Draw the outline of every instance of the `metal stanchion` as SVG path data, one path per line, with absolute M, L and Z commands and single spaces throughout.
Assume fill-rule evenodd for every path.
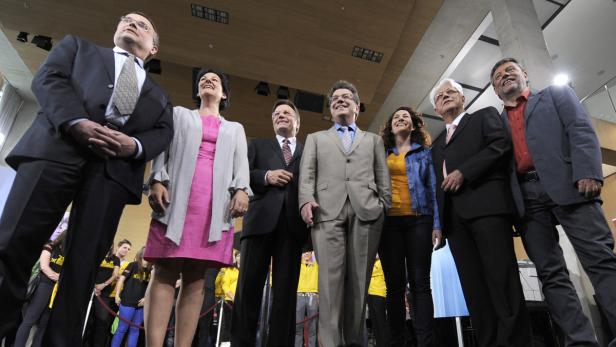
M 458 344 L 459 347 L 464 347 L 463 337 L 462 333 L 461 318 L 459 317 L 455 317 L 456 327 L 457 334 Z
M 218 324 L 217 335 L 216 342 L 215 346 L 219 347 L 221 342 L 220 340 L 221 334 L 221 330 L 223 323 L 223 314 L 225 301 L 224 296 L 221 300 L 219 317 Z
M 95 296 L 95 290 L 93 290 L 88 305 L 85 317 L 85 320 L 83 324 L 82 334 L 82 338 L 84 337 L 90 312 L 93 304 L 94 294 Z

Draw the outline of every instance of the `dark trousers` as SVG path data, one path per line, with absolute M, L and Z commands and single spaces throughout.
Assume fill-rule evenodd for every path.
M 41 346 L 42 337 L 45 330 L 47 321 L 43 316 L 46 311 L 49 311 L 49 303 L 53 288 L 55 282 L 51 282 L 41 279 L 41 281 L 33 294 L 32 298 L 28 304 L 22 321 L 17 332 L 13 347 L 25 347 L 31 331 L 31 328 L 35 325 L 37 325 L 36 333 L 31 346 L 36 347 Z M 42 272 L 39 276 L 45 276 Z
M 430 283 L 430 275 L 432 244 L 432 234 L 433 216 L 388 216 L 385 220 L 379 248 L 379 253 L 387 287 L 387 312 L 391 334 L 392 346 L 405 346 L 408 336 L 406 329 L 406 312 L 405 297 L 407 280 L 410 286 L 413 317 L 418 344 L 418 346 L 432 346 L 434 337 L 434 326 L 433 321 L 434 311 Z
M 257 331 L 257 327 L 264 285 L 272 257 L 272 295 L 276 298 L 272 303 L 269 330 L 267 341 L 267 346 L 290 346 L 294 344 L 295 331 L 296 297 L 300 268 L 302 243 L 290 234 L 284 212 L 281 214 L 276 228 L 273 232 L 263 235 L 254 235 L 243 238 L 241 244 L 241 262 L 231 326 L 232 343 L 234 347 L 245 346 L 254 347 Z
M 209 347 L 214 346 L 216 335 L 212 336 L 210 333 L 214 312 L 216 312 L 216 307 L 199 319 L 198 326 L 198 331 L 192 345 L 195 347 Z M 215 281 L 220 269 L 216 268 L 208 268 L 205 273 L 204 299 L 201 312 L 202 313 L 209 309 L 216 304 L 215 289 Z
M 103 347 L 108 346 L 111 338 L 111 328 L 114 318 L 97 299 L 98 298 L 94 297 L 92 306 L 93 316 L 93 326 L 91 342 L 91 346 L 96 347 Z M 107 306 L 112 307 L 112 302 L 115 300 L 111 298 L 106 295 L 101 294 L 101 299 Z
M 19 167 L 0 221 L 0 306 L 3 312 L 0 316 L 0 334 L 8 323 L 4 318 L 20 309 L 24 299 L 30 271 L 45 243 L 61 219 L 69 204 L 73 202 L 69 223 L 65 256 L 59 288 L 44 339 L 44 346 L 81 346 L 81 333 L 88 301 L 93 287 L 96 269 L 111 245 L 124 207 L 128 199 L 128 191 L 105 175 L 104 162 L 95 158 L 77 165 L 70 165 L 41 160 L 35 160 L 22 163 Z
M 580 302 L 574 287 L 571 283 L 555 225 L 561 224 L 596 292 L 596 299 L 603 309 L 612 333 L 616 336 L 616 256 L 613 251 L 614 240 L 599 203 L 591 202 L 567 206 L 556 205 L 549 197 L 539 182 L 521 182 L 526 211 L 521 234 L 525 248 L 530 258 L 535 264 L 545 298 L 553 319 L 563 332 L 567 345 L 597 346 L 593 330 L 588 319 L 583 313 Z
M 368 295 L 367 300 L 369 317 L 372 327 L 372 331 L 375 337 L 376 343 L 376 347 L 385 347 L 390 346 L 390 340 L 389 327 L 387 323 L 386 302 L 386 298 L 384 297 L 372 295 Z
M 519 272 L 513 246 L 512 225 L 509 216 L 486 216 L 468 220 L 460 217 L 452 210 L 446 211 L 446 234 L 457 268 L 466 302 L 471 316 L 472 324 L 476 329 L 479 346 L 491 347 L 500 346 L 515 346 L 526 347 L 532 345 L 532 336 L 529 317 L 525 304 L 519 276 Z

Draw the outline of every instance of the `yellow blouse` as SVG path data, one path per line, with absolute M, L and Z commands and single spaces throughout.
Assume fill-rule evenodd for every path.
M 412 209 L 411 198 L 409 190 L 405 158 L 406 152 L 398 155 L 394 153 L 389 154 L 387 158 L 387 163 L 391 177 L 392 205 L 388 212 L 388 216 L 403 216 L 416 215 Z

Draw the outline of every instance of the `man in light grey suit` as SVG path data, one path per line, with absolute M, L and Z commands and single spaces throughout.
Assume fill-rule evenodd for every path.
M 570 280 L 562 250 L 559 245 L 555 225 L 560 224 L 567 235 L 596 292 L 596 300 L 605 315 L 612 336 L 616 335 L 616 256 L 614 252 L 614 239 L 602 211 L 600 193 L 603 182 L 600 145 L 589 118 L 572 89 L 566 86 L 550 86 L 540 91 L 534 91 L 529 88 L 527 73 L 514 58 L 505 58 L 496 63 L 491 72 L 491 82 L 495 91 L 505 104 L 502 119 L 511 133 L 514 150 L 514 158 L 511 181 L 514 199 L 520 217 L 519 226 L 525 249 L 536 266 L 544 295 L 553 319 L 565 334 L 565 346 L 598 346 L 592 327 L 583 312 L 574 287 Z M 616 347 L 616 338 L 608 346 Z
M 385 213 L 391 203 L 391 193 L 390 180 L 383 143 L 379 136 L 361 130 L 354 124 L 359 112 L 360 102 L 356 87 L 345 81 L 338 81 L 332 87 L 328 95 L 331 115 L 335 123 L 330 129 L 308 135 L 300 165 L 299 192 L 299 204 L 303 220 L 313 229 L 311 233 L 319 269 L 319 341 L 324 347 L 345 346 L 361 346 L 363 341 L 364 324 L 367 290 L 379 241 Z

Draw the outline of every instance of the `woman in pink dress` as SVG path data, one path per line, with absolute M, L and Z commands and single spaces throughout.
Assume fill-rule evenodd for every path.
M 223 73 L 210 70 L 201 70 L 198 75 L 198 95 L 201 101 L 199 109 L 191 110 L 181 107 L 174 107 L 174 136 L 169 148 L 153 161 L 150 183 L 151 191 L 149 199 L 153 212 L 144 258 L 154 264 L 154 270 L 146 297 L 145 314 L 146 340 L 148 346 L 162 346 L 173 304 L 176 280 L 181 276 L 182 283 L 176 306 L 175 347 L 191 346 L 203 300 L 205 270 L 209 267 L 225 267 L 232 264 L 233 228 L 233 219 L 244 215 L 247 210 L 250 192 L 246 138 L 242 125 L 236 122 L 230 122 L 221 117 L 218 112 L 229 106 L 228 78 Z

